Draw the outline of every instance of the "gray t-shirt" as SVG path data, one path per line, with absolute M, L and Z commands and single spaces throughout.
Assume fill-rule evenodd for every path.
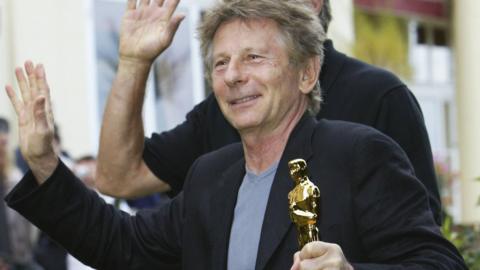
M 233 222 L 230 236 L 228 254 L 228 270 L 248 270 L 255 269 L 256 260 L 264 216 L 272 183 L 279 163 L 275 162 L 272 166 L 265 171 L 257 175 L 247 169 L 242 183 L 239 189 L 235 209 Z

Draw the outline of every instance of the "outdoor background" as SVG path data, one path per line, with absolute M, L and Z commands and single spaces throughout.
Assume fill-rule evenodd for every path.
M 338 50 L 362 60 L 391 70 L 405 81 L 420 103 L 425 119 L 436 164 L 443 203 L 454 225 L 449 222 L 443 227 L 447 236 L 478 259 L 478 228 L 480 221 L 480 181 L 475 180 L 480 177 L 480 85 L 480 51 L 477 44 L 480 40 L 480 0 L 330 0 L 334 19 L 328 34 Z M 46 67 L 52 92 L 54 111 L 59 128 L 63 146 L 74 158 L 88 154 L 95 155 L 97 150 L 100 124 L 104 105 L 117 64 L 117 48 L 119 23 L 124 7 L 124 0 L 0 0 L 0 85 L 14 82 L 13 70 L 27 59 L 43 63 Z M 201 18 L 201 13 L 213 0 L 182 0 L 179 10 L 188 16 L 181 26 L 172 47 L 157 61 L 150 78 L 144 113 L 146 134 L 171 128 L 182 121 L 186 112 L 203 99 L 208 91 L 204 84 L 202 68 L 195 32 L 196 24 Z M 16 147 L 15 117 L 6 95 L 2 93 L 0 97 L 0 117 L 7 117 L 14 128 L 11 147 Z

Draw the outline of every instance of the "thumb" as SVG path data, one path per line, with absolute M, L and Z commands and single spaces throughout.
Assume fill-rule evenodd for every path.
M 313 242 L 307 243 L 302 249 L 299 254 L 299 256 L 301 260 L 310 259 L 323 256 L 328 250 L 329 246 L 327 243 L 319 241 L 315 241 Z
M 300 261 L 301 261 L 299 253 L 301 252 L 296 252 L 294 255 L 294 261 L 292 266 L 290 270 L 299 270 L 300 265 Z
M 168 30 L 173 34 L 171 35 L 173 39 L 173 36 L 176 32 L 181 22 L 184 20 L 185 16 L 184 14 L 177 14 L 175 15 L 174 15 L 170 22 L 168 26 Z
M 34 120 L 36 128 L 44 132 L 48 130 L 49 129 L 49 125 L 47 117 L 45 102 L 46 104 L 46 99 L 44 96 L 40 96 L 35 99 L 34 104 L 33 113 L 34 111 Z

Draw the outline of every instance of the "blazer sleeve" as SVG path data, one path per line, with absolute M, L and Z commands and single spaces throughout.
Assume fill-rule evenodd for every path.
M 46 182 L 38 186 L 32 172 L 27 173 L 21 181 L 6 198 L 8 205 L 23 215 L 39 228 L 64 247 L 73 255 L 86 264 L 98 269 L 179 269 L 181 256 L 181 237 L 183 225 L 183 194 L 179 194 L 171 203 L 160 209 L 153 211 L 138 212 L 136 216 L 131 216 L 106 203 L 93 191 L 85 187 L 61 161 L 53 174 Z
M 392 89 L 384 94 L 381 99 L 374 126 L 379 130 L 390 137 L 401 146 L 412 163 L 415 173 L 418 178 L 426 187 L 429 197 L 429 203 L 437 224 L 441 225 L 442 221 L 441 205 L 439 191 L 435 174 L 431 147 L 422 112 L 420 107 L 417 101 L 411 92 L 404 84 L 400 86 Z
M 378 264 L 370 264 L 358 263 L 354 264 L 354 269 L 456 269 L 467 269 L 461 256 L 453 245 L 443 238 L 430 210 L 425 188 L 414 175 L 411 165 L 402 149 L 389 138 L 377 132 L 372 132 L 357 139 L 354 154 L 354 159 L 352 181 L 353 206 L 357 229 L 363 248 L 368 254 L 369 261 L 373 261 Z

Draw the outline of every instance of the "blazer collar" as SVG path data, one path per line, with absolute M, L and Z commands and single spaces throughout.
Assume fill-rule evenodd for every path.
M 288 166 L 288 162 L 293 159 L 302 158 L 308 161 L 312 155 L 312 138 L 316 122 L 314 118 L 305 114 L 295 128 L 290 136 L 280 162 L 271 188 L 263 223 L 256 263 L 256 269 L 264 269 L 270 259 L 292 225 L 288 211 L 288 193 L 294 186 L 293 180 L 290 178 Z
M 347 57 L 344 53 L 339 52 L 335 49 L 332 41 L 329 39 L 324 42 L 324 55 L 325 53 L 324 61 L 321 68 L 320 78 L 320 83 L 322 91 L 322 96 L 324 101 L 328 101 L 327 97 L 339 75 L 341 70 L 345 63 Z

